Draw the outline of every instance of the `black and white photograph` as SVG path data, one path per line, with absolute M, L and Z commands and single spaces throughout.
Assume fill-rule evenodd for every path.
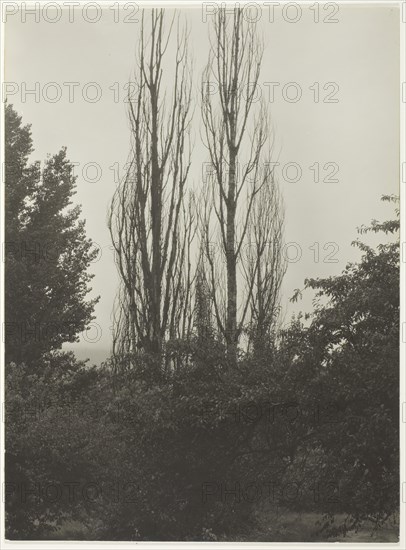
M 2 2 L 1 217 L 1 547 L 6 549 L 113 548 L 196 548 L 205 545 L 233 548 L 327 548 L 405 548 L 406 471 L 405 452 L 406 402 L 404 366 L 406 357 L 404 187 L 406 183 L 405 132 L 406 99 L 405 56 L 406 2 L 161 2 Z

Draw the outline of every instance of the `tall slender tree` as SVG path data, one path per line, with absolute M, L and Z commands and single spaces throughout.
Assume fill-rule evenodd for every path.
M 129 118 L 131 126 L 131 149 L 127 173 L 115 192 L 109 218 L 109 226 L 116 255 L 116 260 L 121 280 L 121 286 L 116 307 L 116 319 L 113 354 L 130 354 L 141 348 L 147 352 L 160 355 L 166 338 L 190 331 L 190 297 L 193 285 L 190 256 L 190 247 L 194 234 L 194 215 L 186 197 L 190 160 L 190 147 L 189 128 L 191 116 L 191 66 L 188 54 L 188 31 L 180 25 L 179 17 L 175 14 L 165 31 L 165 13 L 163 9 L 143 10 L 134 79 L 136 92 L 129 100 Z M 173 56 L 167 48 L 176 48 Z M 173 93 L 168 92 L 167 82 Z
M 273 343 L 280 318 L 280 291 L 282 282 L 287 266 L 283 251 L 283 233 L 284 211 L 279 189 L 272 173 L 269 185 L 264 186 L 260 192 L 251 213 L 247 231 L 248 243 L 246 247 L 246 257 L 242 264 L 245 282 L 252 291 L 249 296 L 248 333 L 248 346 L 256 353 L 262 353 L 269 349 L 268 345 Z
M 242 9 L 236 8 L 231 14 L 221 7 L 214 19 L 209 60 L 203 77 L 202 94 L 202 112 L 205 141 L 208 151 L 212 170 L 209 179 L 209 188 L 205 190 L 205 209 L 201 217 L 202 232 L 209 269 L 211 294 L 218 328 L 226 343 L 230 362 L 236 362 L 238 342 L 250 311 L 253 315 L 259 304 L 267 302 L 265 295 L 274 292 L 269 287 L 273 278 L 263 276 L 260 272 L 264 259 L 263 243 L 256 248 L 256 257 L 251 256 L 249 269 L 244 264 L 244 251 L 249 244 L 249 237 L 256 236 L 248 229 L 253 227 L 255 215 L 263 217 L 256 204 L 264 200 L 274 202 L 274 207 L 269 206 L 269 212 L 279 205 L 276 193 L 265 189 L 276 185 L 270 161 L 272 142 L 268 116 L 263 102 L 258 100 L 258 87 L 263 49 L 256 32 L 256 25 L 245 20 Z M 279 228 L 275 233 L 270 229 L 276 229 L 276 225 L 270 225 L 262 236 L 256 235 L 262 241 L 264 236 L 268 239 L 281 239 Z M 238 288 L 239 270 L 246 283 L 243 292 Z M 279 247 L 275 247 L 275 255 L 280 253 Z
M 199 341 L 204 342 L 213 337 L 212 314 L 210 288 L 205 270 L 205 260 L 203 251 L 202 251 L 199 258 L 198 265 L 196 270 L 195 299 L 194 320 L 196 333 Z

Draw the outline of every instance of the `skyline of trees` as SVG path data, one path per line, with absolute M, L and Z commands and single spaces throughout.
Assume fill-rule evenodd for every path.
M 134 353 L 140 350 L 161 355 L 165 341 L 190 337 L 196 324 L 196 284 L 202 284 L 201 274 L 205 271 L 206 315 L 215 321 L 213 336 L 225 342 L 231 363 L 235 363 L 242 334 L 246 333 L 249 344 L 258 347 L 270 334 L 277 322 L 279 311 L 279 291 L 286 265 L 282 255 L 283 233 L 283 207 L 280 192 L 271 166 L 272 134 L 265 104 L 256 109 L 254 103 L 263 50 L 255 25 L 244 20 L 242 9 L 236 9 L 231 17 L 221 8 L 216 16 L 208 61 L 202 80 L 201 111 L 205 146 L 208 152 L 211 170 L 205 182 L 198 181 L 196 190 L 187 179 L 192 160 L 188 133 L 193 102 L 191 95 L 191 77 L 187 55 L 187 28 L 180 28 L 180 21 L 173 16 L 165 33 L 164 10 L 152 11 L 150 23 L 143 16 L 135 71 L 136 95 L 129 98 L 132 145 L 128 170 L 116 191 L 110 210 L 109 225 L 121 281 L 116 310 L 116 329 L 113 341 L 113 353 Z M 173 31 L 176 36 L 176 53 L 172 93 L 160 88 L 162 75 L 171 65 L 171 60 L 166 65 L 165 53 Z M 213 256 L 212 247 L 217 244 L 217 258 Z M 217 93 L 212 93 L 213 81 Z M 145 42 L 145 32 L 150 38 Z

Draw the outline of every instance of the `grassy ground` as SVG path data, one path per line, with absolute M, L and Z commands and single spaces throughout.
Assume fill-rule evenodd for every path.
M 236 537 L 233 541 L 246 542 L 336 542 L 369 542 L 380 543 L 385 542 L 398 543 L 398 526 L 389 524 L 372 534 L 372 525 L 368 524 L 357 532 L 349 532 L 346 537 L 326 538 L 317 534 L 317 527 L 316 523 L 320 516 L 314 513 L 284 513 L 280 514 L 270 513 L 262 515 L 259 528 L 245 537 Z M 92 540 L 92 536 L 88 529 L 81 522 L 70 521 L 61 526 L 52 538 L 58 540 Z M 230 537 L 222 540 L 230 541 Z
M 385 542 L 398 543 L 398 526 L 388 523 L 382 528 L 374 532 L 372 524 L 365 524 L 361 529 L 356 532 L 352 531 L 347 533 L 347 535 L 333 538 L 326 538 L 326 536 L 319 533 L 317 523 L 321 516 L 315 513 L 297 513 L 286 512 L 276 515 L 275 513 L 263 514 L 260 520 L 259 528 L 253 533 L 239 540 L 261 542 L 370 542 Z M 344 518 L 344 516 L 335 518 L 338 525 Z

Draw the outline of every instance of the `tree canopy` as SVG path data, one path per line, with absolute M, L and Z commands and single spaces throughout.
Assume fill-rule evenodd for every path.
M 86 300 L 87 295 L 90 291 L 89 283 L 93 276 L 87 272 L 90 263 L 97 257 L 97 250 L 92 249 L 92 241 L 85 235 L 85 221 L 80 218 L 81 212 L 80 206 L 72 206 L 72 198 L 75 194 L 76 178 L 73 173 L 73 165 L 68 159 L 65 147 L 45 161 L 43 166 L 38 162 L 30 163 L 33 146 L 30 125 L 23 125 L 22 119 L 9 103 L 5 109 L 5 233 L 6 239 L 4 251 L 5 257 L 6 361 L 33 362 L 46 352 L 57 349 L 65 342 L 73 342 L 93 318 L 92 314 L 98 299 Z

